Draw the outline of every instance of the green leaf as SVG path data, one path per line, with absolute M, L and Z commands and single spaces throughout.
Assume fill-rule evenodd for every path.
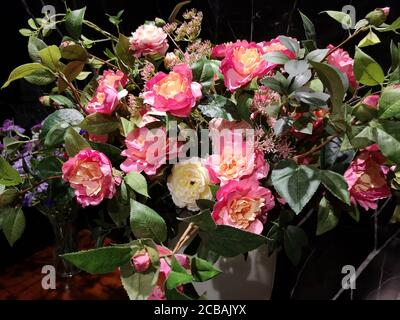
M 125 137 L 127 137 L 130 132 L 135 128 L 135 124 L 131 121 L 122 117 L 120 118 L 123 131 L 124 138 Z
M 324 85 L 328 90 L 331 96 L 331 101 L 333 108 L 333 114 L 342 114 L 343 105 L 343 101 L 347 88 L 343 83 L 341 78 L 340 73 L 337 69 L 327 64 L 315 62 L 309 62 L 313 67 L 317 73 L 320 79 Z
M 76 79 L 76 78 L 82 71 L 84 67 L 84 63 L 80 61 L 72 61 L 65 66 L 62 71 L 68 81 L 71 82 Z M 67 82 L 62 79 L 63 78 L 58 78 L 57 84 L 58 86 L 59 92 L 62 93 L 68 86 Z
M 47 47 L 47 45 L 40 39 L 36 37 L 32 36 L 29 38 L 28 45 L 28 49 L 29 55 L 33 62 L 37 62 L 40 63 L 41 61 L 39 54 L 39 51 Z
M 74 108 L 75 105 L 71 100 L 64 96 L 60 95 L 50 95 L 49 98 L 56 103 L 61 106 L 65 106 L 67 108 Z M 78 118 L 82 119 L 80 121 L 84 118 L 83 117 L 82 115 Z M 77 112 L 80 114 L 78 111 Z M 80 122 L 76 123 L 77 124 Z
M 69 156 L 72 157 L 79 153 L 80 151 L 88 148 L 91 149 L 91 147 L 89 143 L 77 132 L 72 128 L 71 127 L 66 130 L 66 132 L 64 137 L 65 143 L 65 149 Z
M 152 209 L 132 199 L 131 202 L 131 208 L 130 221 L 131 229 L 136 238 L 149 238 L 154 240 L 160 243 L 166 241 L 167 237 L 167 227 L 165 222 L 163 218 L 157 213 Z
M 61 53 L 58 47 L 54 45 L 47 47 L 39 51 L 39 56 L 43 65 L 49 68 L 54 71 L 58 71 L 60 69 L 60 65 Z
M 377 29 L 381 32 L 395 31 L 397 31 L 395 30 L 400 29 L 400 17 L 396 19 L 393 23 L 386 27 L 382 29 L 381 28 Z
M 392 87 L 386 87 L 382 92 L 379 101 L 379 118 L 383 119 L 394 118 L 400 119 L 400 88 Z
M 317 190 L 319 186 L 320 182 L 317 171 L 314 168 L 302 165 L 298 165 L 292 161 L 281 161 L 272 172 L 271 176 L 273 185 L 277 191 L 287 202 L 296 214 L 300 213 L 304 207 L 310 200 Z
M 8 186 L 12 186 L 21 184 L 23 181 L 19 174 L 17 170 L 12 167 L 4 158 L 0 156 L 0 185 Z
M 109 214 L 116 226 L 121 227 L 125 225 L 126 221 L 130 214 L 130 206 L 129 199 L 125 198 L 128 196 L 127 193 L 125 182 L 122 182 L 120 188 L 119 188 L 116 196 L 115 196 L 107 202 L 107 209 Z
M 45 138 L 48 133 L 52 127 L 65 123 L 71 126 L 75 126 L 79 124 L 83 119 L 83 115 L 78 111 L 74 109 L 61 109 L 57 110 L 51 114 L 44 120 L 42 128 L 40 135 L 40 138 Z M 60 96 L 49 96 L 57 102 L 61 101 L 65 102 L 65 100 L 60 100 Z
M 186 284 L 192 282 L 193 278 L 191 274 L 186 271 L 186 269 L 182 267 L 176 259 L 175 257 L 172 257 L 171 262 L 171 271 L 169 275 L 165 284 L 166 289 L 170 290 L 175 288 L 181 285 Z
M 294 265 L 298 265 L 300 261 L 302 253 L 302 249 L 308 244 L 307 235 L 300 227 L 289 225 L 285 231 L 284 236 L 284 248 L 287 255 L 290 260 Z
M 24 36 L 29 37 L 35 34 L 35 32 L 31 30 L 26 28 L 21 28 L 23 29 L 19 29 L 19 33 Z
M 225 97 L 220 95 L 214 95 L 210 97 L 211 101 L 210 102 L 206 104 L 202 104 L 198 105 L 199 110 L 206 116 L 212 118 L 223 118 L 229 120 L 233 120 L 233 116 L 228 112 L 236 107 L 235 106 L 233 102 Z
M 13 189 L 9 189 L 3 190 L 0 194 L 0 208 L 5 208 L 3 207 L 11 206 L 18 198 L 20 194 L 18 190 L 11 188 Z M 1 230 L 1 225 L 0 228 Z M 1 216 L 1 212 L 0 214 Z
M 149 197 L 148 192 L 147 182 L 145 177 L 141 174 L 137 172 L 133 171 L 126 175 L 125 180 L 126 184 L 130 187 L 136 192 L 147 197 Z
M 315 27 L 312 21 L 304 14 L 299 10 L 300 15 L 302 20 L 304 29 L 305 31 L 306 39 L 315 41 L 316 39 L 316 34 Z
M 214 68 L 211 61 L 209 60 L 205 57 L 202 58 L 191 65 L 193 76 L 194 81 L 198 82 L 202 85 L 202 89 L 203 95 L 207 93 L 211 87 L 214 81 Z
M 371 30 L 370 31 L 359 43 L 358 46 L 359 48 L 364 47 L 365 47 L 377 44 L 381 42 L 378 36 Z
M 281 43 L 289 50 L 297 55 L 300 49 L 300 46 L 298 41 L 292 38 L 285 36 L 279 36 L 278 38 Z
M 33 71 L 30 75 L 24 77 L 25 80 L 32 84 L 40 86 L 45 86 L 52 83 L 56 80 L 56 78 L 52 72 L 48 70 L 44 69 L 40 69 L 40 70 Z
M 85 130 L 92 134 L 102 135 L 114 132 L 120 127 L 120 123 L 116 117 L 111 116 L 100 113 L 93 113 L 87 116 L 86 116 L 84 120 L 78 125 Z
M 282 52 L 276 51 L 278 52 L 270 52 L 262 56 L 268 62 L 276 64 L 283 65 L 287 62 L 289 61 L 289 57 L 285 54 Z
M 350 195 L 348 190 L 348 186 L 343 176 L 339 174 L 332 171 L 324 170 L 320 170 L 320 178 L 323 185 L 336 197 L 343 202 L 349 205 L 350 205 Z
M 320 63 L 321 62 L 323 61 L 329 51 L 329 49 L 317 49 L 308 53 L 306 57 L 307 60 Z
M 38 174 L 38 176 L 42 179 L 46 179 L 52 176 L 62 175 L 62 165 L 63 163 L 58 157 L 54 156 L 50 156 L 41 160 L 37 165 L 35 169 L 37 170 Z
M 188 223 L 192 223 L 200 228 L 200 230 L 207 231 L 212 231 L 216 229 L 217 227 L 213 219 L 212 218 L 210 209 L 206 209 L 202 211 L 199 214 L 188 217 L 183 218 L 179 218 L 177 219 Z
M 82 30 L 82 26 L 86 9 L 86 7 L 80 9 L 72 11 L 68 11 L 65 17 L 65 26 L 70 36 L 76 40 L 78 40 L 81 34 Z
M 400 63 L 400 50 L 393 40 L 391 40 L 390 48 L 391 54 L 391 60 L 392 62 L 391 69 L 394 70 L 399 67 Z
M 286 78 L 282 79 L 283 78 L 277 78 L 276 76 L 274 77 L 267 77 L 261 80 L 261 84 L 265 85 L 266 86 L 272 90 L 277 92 L 281 94 L 283 94 L 287 93 L 287 88 L 288 90 L 289 83 Z
M 380 124 L 375 128 L 373 128 L 374 139 L 379 146 L 382 153 L 390 160 L 396 163 L 396 164 L 400 164 L 400 127 L 397 121 L 385 121 Z
M 319 236 L 335 228 L 339 221 L 339 219 L 334 213 L 331 208 L 329 201 L 324 197 L 323 197 L 320 202 L 319 206 L 318 215 L 318 219 L 316 235 Z
M 88 53 L 85 48 L 84 48 L 79 45 L 73 44 L 75 45 L 70 45 L 61 48 L 61 54 L 62 58 L 69 60 L 79 61 L 86 62 L 88 58 Z
M 294 97 L 298 100 L 309 105 L 324 108 L 328 107 L 327 106 L 327 102 L 330 97 L 328 94 L 321 92 L 311 92 L 307 89 L 299 89 L 294 93 Z
M 356 46 L 356 50 L 354 64 L 354 72 L 357 80 L 362 84 L 370 86 L 374 86 L 379 85 L 384 81 L 385 77 L 384 73 L 380 65 L 372 58 Z
M 198 282 L 202 282 L 207 281 L 215 277 L 221 273 L 222 271 L 215 267 L 209 262 L 200 258 L 194 256 L 191 260 L 191 271 L 193 278 L 194 281 Z
M 207 233 L 208 239 L 207 245 L 209 249 L 222 256 L 229 257 L 234 257 L 241 254 L 251 251 L 259 247 L 268 240 L 263 236 L 241 230 L 233 227 L 222 225 L 218 225 L 215 230 Z
M 25 217 L 23 212 L 21 208 L 9 208 L 4 210 L 2 214 L 5 214 L 4 220 L 2 222 L 2 228 L 5 236 L 10 245 L 13 246 L 16 241 L 21 237 L 25 229 Z
M 150 269 L 143 273 L 135 273 L 133 267 L 129 261 L 120 268 L 121 272 L 121 280 L 122 284 L 128 295 L 130 300 L 146 300 L 153 290 L 157 283 L 158 279 L 159 272 L 158 270 Z
M 350 208 L 347 212 L 354 221 L 358 223 L 360 220 L 360 212 L 357 206 L 355 205 L 356 206 L 351 206 Z
M 117 268 L 121 266 L 127 262 L 132 258 L 132 251 L 130 247 L 122 246 L 111 246 L 109 247 L 105 247 L 94 249 L 89 250 L 85 250 L 77 252 L 69 253 L 61 255 L 62 258 L 71 263 L 80 269 L 92 274 L 104 274 L 113 272 Z
M 296 90 L 301 88 L 308 83 L 312 76 L 312 73 L 309 69 L 304 72 L 300 74 L 297 75 L 293 80 L 290 86 L 290 92 L 292 92 Z M 277 117 L 282 106 L 278 105 L 272 105 L 268 108 L 267 113 L 272 116 L 273 116 L 270 109 L 275 107 L 277 112 L 276 114 L 275 112 L 275 117 Z
M 349 29 L 352 25 L 352 20 L 349 14 L 345 13 L 341 11 L 332 11 L 328 10 L 330 11 L 323 11 L 323 12 L 328 14 L 329 16 L 343 25 Z
M 238 90 L 237 103 L 237 111 L 240 118 L 241 119 L 250 122 L 250 107 L 252 103 L 253 99 L 253 95 L 251 93 L 245 92 L 239 92 Z
M 119 35 L 119 40 L 115 48 L 115 53 L 116 55 L 122 63 L 123 65 L 123 69 L 127 70 L 127 67 L 133 67 L 134 64 L 136 59 L 134 57 L 131 51 L 130 50 L 129 38 L 125 36 L 122 34 Z
M 295 60 L 290 60 L 285 63 L 284 68 L 287 73 L 291 76 L 293 77 L 305 72 L 306 71 L 308 70 L 309 66 L 309 65 L 306 61 L 302 60 L 297 60 L 293 59 Z
M 30 64 L 25 64 L 18 67 L 13 70 L 10 74 L 8 80 L 3 84 L 2 89 L 8 86 L 11 82 L 28 76 L 38 70 L 48 70 L 46 67 L 41 64 L 37 63 L 28 63 Z

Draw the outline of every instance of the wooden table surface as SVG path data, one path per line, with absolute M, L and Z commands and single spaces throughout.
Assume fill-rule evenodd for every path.
M 122 287 L 119 276 L 119 271 L 117 270 L 111 274 L 103 275 L 91 275 L 82 271 L 70 278 L 62 278 L 57 275 L 56 282 L 56 289 L 42 289 L 42 278 L 47 275 L 41 273 L 43 265 L 53 265 L 53 247 L 51 246 L 40 251 L 18 263 L 5 269 L 0 271 L 0 300 L 36 300 L 40 299 L 47 300 L 111 300 L 127 299 L 127 295 Z M 87 240 L 90 236 L 89 231 L 83 231 L 80 236 Z

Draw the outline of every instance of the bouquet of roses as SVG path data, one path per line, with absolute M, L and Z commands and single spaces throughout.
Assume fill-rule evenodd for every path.
M 28 20 L 30 28 L 19 31 L 29 38 L 28 49 L 32 62 L 13 69 L 3 88 L 20 78 L 49 90 L 39 101 L 52 112 L 43 122 L 33 128 L 31 136 L 11 121 L 5 121 L 0 133 L 3 137 L 0 164 L 0 226 L 11 245 L 21 236 L 26 222 L 21 207 L 37 206 L 42 212 L 65 215 L 70 208 L 96 207 L 103 220 L 112 229 L 122 230 L 127 243 L 116 242 L 90 250 L 63 254 L 63 259 L 90 273 L 110 273 L 119 267 L 123 286 L 131 299 L 199 299 L 190 283 L 207 281 L 221 273 L 213 264 L 221 257 L 235 257 L 267 244 L 270 253 L 282 247 L 294 265 L 300 261 L 302 250 L 307 244 L 307 236 L 300 226 L 313 214 L 319 216 L 315 234 L 320 235 L 334 228 L 342 214 L 348 214 L 356 220 L 371 209 L 376 209 L 379 200 L 395 196 L 400 187 L 400 84 L 400 46 L 393 42 L 389 45 L 393 63 L 387 72 L 361 48 L 378 44 L 380 32 L 396 32 L 400 27 L 400 19 L 386 25 L 389 8 L 377 9 L 355 24 L 354 30 L 340 45 L 317 48 L 315 26 L 302 12 L 306 38 L 302 41 L 286 36 L 256 43 L 244 40 L 216 45 L 200 38 L 202 13 L 192 9 L 176 19 L 183 4 L 178 4 L 167 22 L 159 18 L 141 25 L 129 37 L 119 33 L 123 12 L 108 18 L 118 31 L 116 36 L 85 19 L 85 8 L 55 15 L 56 19 L 40 18 Z M 54 27 L 66 31 L 59 45 L 48 45 L 44 41 Z M 329 16 L 349 28 L 353 23 L 349 15 L 335 11 L 326 11 Z M 343 48 L 359 35 L 363 35 L 355 50 L 354 60 Z M 99 33 L 101 39 L 90 39 L 83 34 L 87 28 Z M 103 48 L 103 58 L 91 53 L 92 48 Z M 399 222 L 398 206 L 392 220 Z

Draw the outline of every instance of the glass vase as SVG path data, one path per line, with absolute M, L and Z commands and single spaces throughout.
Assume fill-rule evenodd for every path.
M 75 223 L 76 214 L 74 212 L 73 216 L 69 215 L 66 216 L 62 215 L 50 215 L 49 219 L 53 229 L 54 235 L 53 263 L 56 270 L 57 275 L 62 278 L 69 278 L 78 273 L 79 273 L 79 269 L 61 257 L 61 255 L 68 253 L 77 251 L 77 232 L 76 228 Z

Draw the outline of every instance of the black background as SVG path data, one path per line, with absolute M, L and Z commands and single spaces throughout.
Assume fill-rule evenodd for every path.
M 204 12 L 204 24 L 202 37 L 216 43 L 241 39 L 251 39 L 255 41 L 269 40 L 281 34 L 285 34 L 300 39 L 304 38 L 302 24 L 296 9 L 302 10 L 316 25 L 319 47 L 322 48 L 331 43 L 336 44 L 345 38 L 347 32 L 325 14 L 318 14 L 324 10 L 341 10 L 344 5 L 353 5 L 356 9 L 357 21 L 376 7 L 391 6 L 389 22 L 400 16 L 400 8 L 398 0 L 384 1 L 337 1 L 296 1 L 282 0 L 278 1 L 246 0 L 239 1 L 219 0 L 195 0 L 185 8 L 193 7 Z M 291 291 L 304 261 L 297 267 L 293 267 L 283 253 L 279 255 L 276 281 L 273 295 L 274 299 L 296 298 L 301 299 L 330 299 L 340 287 L 341 267 L 346 264 L 359 265 L 373 247 L 373 227 L 371 213 L 363 213 L 361 223 L 357 224 L 349 218 L 345 217 L 334 231 L 319 238 L 305 253 L 305 258 L 312 253 L 295 290 L 291 296 Z M 3 2 L 4 8 L 1 12 L 0 26 L 1 34 L 1 54 L 0 83 L 4 83 L 10 71 L 17 66 L 29 62 L 27 51 L 27 39 L 19 34 L 18 29 L 27 27 L 26 21 L 32 16 L 39 16 L 43 4 L 52 4 L 62 13 L 64 6 L 62 1 L 16 0 Z M 85 18 L 114 33 L 113 27 L 104 13 L 115 14 L 124 8 L 122 31 L 127 36 L 146 20 L 153 20 L 155 16 L 167 19 L 177 1 L 169 0 L 104 0 L 100 1 L 67 1 L 72 9 L 88 6 Z M 39 122 L 46 116 L 47 112 L 38 102 L 38 97 L 44 93 L 40 88 L 32 86 L 21 79 L 0 92 L 0 120 L 12 118 L 23 127 L 28 128 Z M 47 220 L 34 210 L 26 210 L 27 228 L 23 238 L 18 241 L 13 249 L 9 247 L 2 233 L 0 233 L 0 268 L 17 262 L 23 257 L 28 255 L 52 241 L 51 229 Z M 377 282 L 381 279 L 379 271 L 389 269 L 394 273 L 400 269 L 398 256 L 399 244 L 394 243 L 385 253 L 386 268 L 381 267 L 381 254 L 371 265 L 360 279 L 354 298 L 365 298 L 366 294 L 376 287 Z M 383 45 L 365 49 L 386 68 L 390 65 L 388 35 L 384 35 L 382 39 Z M 380 218 L 382 224 L 386 223 L 393 209 L 391 205 L 382 214 Z M 382 240 L 391 228 L 381 227 Z M 57 44 L 61 40 L 55 31 L 51 39 Z M 315 228 L 315 221 L 310 221 L 305 227 L 310 229 Z M 345 48 L 352 51 L 357 41 Z M 343 298 L 349 298 L 346 293 Z M 90 31 L 84 34 L 91 35 Z

